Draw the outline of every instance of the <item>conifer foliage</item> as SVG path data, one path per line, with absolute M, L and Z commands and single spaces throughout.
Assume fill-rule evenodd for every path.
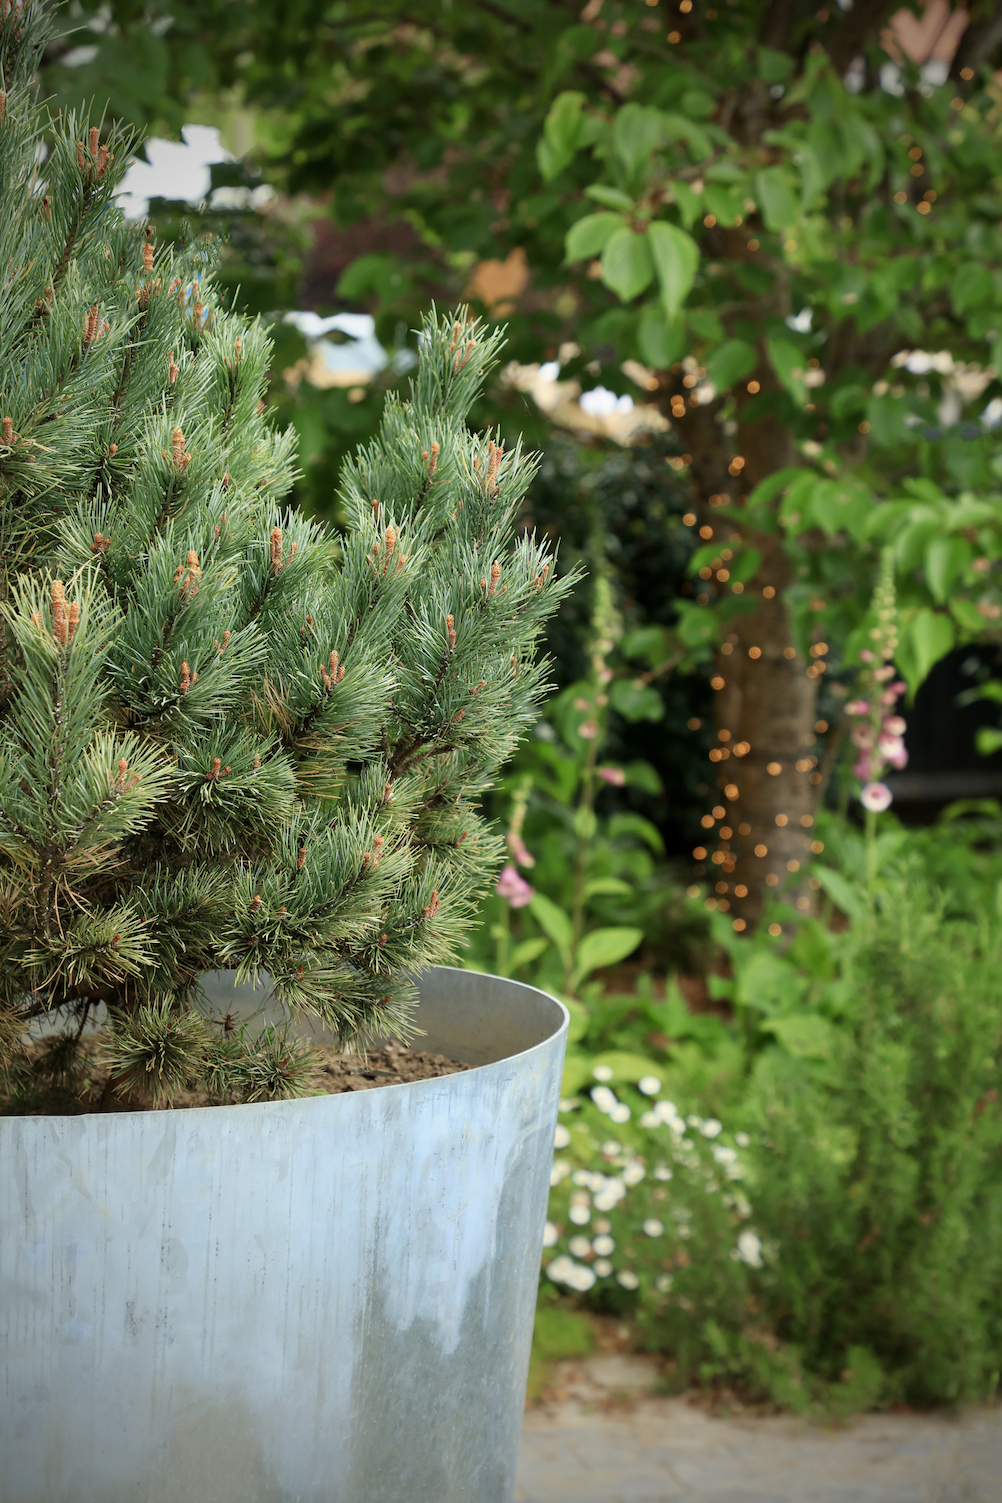
M 295 1095 L 307 1077 L 301 1047 L 275 1029 L 253 1039 L 215 1023 L 199 1004 L 199 977 L 220 966 L 249 978 L 264 970 L 289 1011 L 312 1013 L 343 1040 L 408 1033 L 414 973 L 455 956 L 501 853 L 497 836 L 478 816 L 478 797 L 532 721 L 546 675 L 534 652 L 542 626 L 571 581 L 554 579 L 553 558 L 514 522 L 533 462 L 467 430 L 465 418 L 500 344 L 464 318 L 429 317 L 409 401 L 389 401 L 379 438 L 345 468 L 348 532 L 341 538 L 281 505 L 294 476 L 293 436 L 269 430 L 262 399 L 270 348 L 264 328 L 227 312 L 213 291 L 211 246 L 161 251 L 148 228 L 124 222 L 112 199 L 135 142 L 122 132 L 69 115 L 48 121 L 31 90 L 45 23 L 31 7 L 0 11 L 0 192 L 0 554 L 0 1052 L 13 1102 L 30 1103 L 33 1081 L 72 1090 L 81 1032 L 96 1003 L 108 1005 L 112 1091 L 157 1105 L 196 1083 L 220 1101 Z M 59 1021 L 44 1048 L 26 1045 L 32 1022 Z

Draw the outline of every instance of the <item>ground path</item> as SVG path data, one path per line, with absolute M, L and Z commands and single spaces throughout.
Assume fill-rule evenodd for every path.
M 976 1409 L 959 1417 L 897 1413 L 864 1416 L 836 1429 L 818 1428 L 788 1416 L 715 1416 L 683 1399 L 648 1396 L 654 1372 L 640 1357 L 602 1356 L 560 1366 L 556 1400 L 526 1413 L 515 1503 L 754 1503 L 1002 1503 L 1002 1409 Z

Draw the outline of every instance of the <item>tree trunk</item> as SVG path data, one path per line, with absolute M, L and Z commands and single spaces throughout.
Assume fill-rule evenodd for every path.
M 794 645 L 784 594 L 790 582 L 790 566 L 779 535 L 762 533 L 744 523 L 742 501 L 764 477 L 798 461 L 792 434 L 769 413 L 745 424 L 740 413 L 732 451 L 716 418 L 716 404 L 692 407 L 673 421 L 691 457 L 691 470 L 703 541 L 719 541 L 721 548 L 744 544 L 758 548 L 763 560 L 745 590 L 758 596 L 757 608 L 734 618 L 719 654 L 711 683 L 716 690 L 716 744 L 710 752 L 718 794 L 704 821 L 707 825 L 705 869 L 714 876 L 717 900 L 741 928 L 759 919 L 766 896 L 784 897 L 805 911 L 811 907 L 811 891 L 797 874 L 808 862 L 821 777 L 817 770 L 815 722 L 820 666 L 806 662 Z M 756 374 L 762 390 L 775 388 L 776 380 L 765 363 Z M 682 384 L 671 383 L 677 398 Z

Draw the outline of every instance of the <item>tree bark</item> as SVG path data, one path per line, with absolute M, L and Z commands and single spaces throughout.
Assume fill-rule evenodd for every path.
M 768 895 L 786 898 L 804 911 L 811 908 L 811 892 L 798 874 L 808 861 L 821 779 L 817 766 L 815 722 L 821 668 L 805 660 L 794 644 L 784 593 L 790 582 L 790 566 L 779 536 L 750 527 L 743 516 L 745 498 L 760 481 L 777 470 L 797 463 L 798 455 L 790 429 L 769 412 L 743 422 L 746 391 L 738 401 L 738 430 L 729 444 L 717 419 L 720 402 L 692 407 L 672 420 L 691 458 L 690 470 L 704 541 L 719 542 L 720 548 L 750 546 L 762 553 L 760 566 L 744 591 L 757 597 L 756 609 L 734 617 L 718 656 L 711 682 L 716 691 L 716 743 L 710 753 L 717 794 L 705 818 L 714 820 L 702 845 L 706 850 L 705 870 L 713 876 L 718 903 L 744 925 L 757 923 Z M 778 389 L 778 383 L 765 358 L 754 375 L 763 393 Z M 679 380 L 667 379 L 671 394 L 689 396 Z

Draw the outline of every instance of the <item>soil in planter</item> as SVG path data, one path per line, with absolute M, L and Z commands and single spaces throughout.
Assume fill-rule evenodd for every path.
M 320 1044 L 311 1046 L 316 1062 L 306 1095 L 346 1093 L 443 1077 L 468 1070 L 471 1066 L 443 1055 L 390 1043 L 383 1047 L 370 1048 L 363 1056 L 342 1054 L 333 1046 Z M 32 1094 L 32 1100 L 13 1102 L 0 1091 L 0 1114 L 38 1115 L 91 1113 L 99 1111 L 129 1112 L 149 1109 L 151 1103 L 134 1094 L 107 1095 L 107 1073 L 99 1064 L 101 1037 L 98 1033 L 80 1041 L 76 1056 L 74 1081 L 56 1082 Z M 171 1104 L 174 1109 L 202 1107 L 222 1104 L 202 1090 L 188 1090 L 178 1093 Z M 44 1046 L 34 1045 L 27 1050 L 29 1056 Z

